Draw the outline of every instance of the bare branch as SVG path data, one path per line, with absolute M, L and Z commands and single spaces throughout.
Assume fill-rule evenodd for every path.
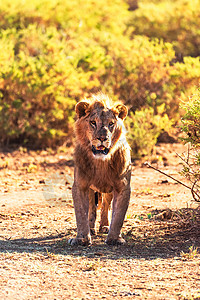
M 190 168 L 189 162 L 188 161 L 188 157 L 186 162 L 185 159 L 180 155 L 176 152 L 176 154 L 186 165 Z
M 196 184 L 196 182 L 199 180 L 194 181 L 194 182 L 192 186 L 191 191 L 193 198 L 196 202 L 200 202 L 200 196 L 196 191 L 195 193 L 194 188 Z
M 162 171 L 152 166 L 150 163 L 146 162 L 145 161 L 145 165 L 146 165 L 151 168 L 168 177 L 180 184 L 187 188 L 191 190 L 193 197 L 195 201 L 199 202 L 200 201 L 196 199 L 198 198 L 198 199 L 200 198 L 198 194 L 196 194 L 198 193 L 194 191 L 194 187 L 197 181 L 195 181 L 192 187 L 192 188 L 189 186 L 188 186 L 182 182 L 175 178 L 170 175 L 169 175 Z
M 189 164 L 189 160 L 190 152 L 190 144 L 188 144 L 188 148 L 187 151 L 188 149 L 187 155 L 188 153 L 187 158 L 187 164 Z

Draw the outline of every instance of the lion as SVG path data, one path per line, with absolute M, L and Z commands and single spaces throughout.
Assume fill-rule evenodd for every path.
M 69 244 L 74 245 L 87 245 L 91 243 L 91 234 L 95 234 L 96 209 L 96 205 L 103 197 L 101 209 L 101 217 L 99 231 L 104 232 L 109 231 L 105 242 L 112 245 L 125 243 L 125 240 L 121 237 L 120 233 L 129 204 L 131 189 L 130 185 L 131 173 L 131 163 L 130 148 L 126 139 L 126 132 L 123 121 L 127 115 L 128 111 L 127 107 L 121 103 L 113 104 L 107 95 L 101 94 L 94 95 L 89 99 L 84 99 L 77 103 L 76 108 L 77 120 L 75 123 L 75 130 L 76 142 L 74 154 L 74 160 L 75 164 L 74 173 L 74 181 L 72 189 L 72 193 L 77 227 L 77 237 L 69 240 Z M 112 200 L 112 216 L 110 226 L 108 231 L 108 211 Z

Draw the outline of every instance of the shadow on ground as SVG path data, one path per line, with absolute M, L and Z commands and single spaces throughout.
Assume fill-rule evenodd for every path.
M 126 245 L 120 246 L 109 246 L 104 243 L 106 235 L 97 235 L 93 237 L 93 245 L 86 247 L 71 247 L 67 242 L 70 237 L 75 235 L 75 229 L 68 229 L 67 233 L 61 233 L 57 235 L 53 235 L 42 237 L 30 238 L 26 239 L 24 238 L 9 240 L 0 240 L 0 252 L 11 253 L 15 252 L 22 253 L 35 253 L 40 252 L 48 255 L 53 253 L 56 255 L 60 254 L 65 255 L 92 257 L 100 257 L 103 259 L 146 259 L 165 258 L 180 256 L 181 252 L 187 253 L 192 245 L 194 249 L 200 247 L 200 209 L 183 209 L 185 210 L 174 211 L 171 219 L 165 220 L 159 220 L 155 218 L 141 222 L 141 226 L 134 225 L 124 226 L 124 231 L 123 235 L 127 242 Z M 161 214 L 160 210 L 157 215 Z

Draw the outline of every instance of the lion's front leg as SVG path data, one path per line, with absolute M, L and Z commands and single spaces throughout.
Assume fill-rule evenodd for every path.
M 130 186 L 125 187 L 119 194 L 115 190 L 114 193 L 113 203 L 112 212 L 112 218 L 108 235 L 106 241 L 107 244 L 115 245 L 116 244 L 124 244 L 125 240 L 120 236 L 120 233 L 128 207 L 130 198 Z
M 77 229 L 77 234 L 76 238 L 71 239 L 67 242 L 72 245 L 87 245 L 91 243 L 90 229 L 89 224 L 88 216 L 89 206 L 89 197 L 88 195 L 89 191 L 87 190 L 81 190 L 78 185 L 78 184 L 74 183 L 72 190 L 73 201 L 74 205 L 76 219 Z
M 100 223 L 99 232 L 104 233 L 108 233 L 109 231 L 109 227 L 108 212 L 110 208 L 111 200 L 112 202 L 113 194 L 111 193 L 107 193 L 109 194 L 103 194 L 103 199 L 101 208 L 101 212 Z

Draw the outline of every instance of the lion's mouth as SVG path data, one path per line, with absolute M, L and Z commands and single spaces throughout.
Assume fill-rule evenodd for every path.
M 96 148 L 95 146 L 92 146 L 92 151 L 94 155 L 100 154 L 107 155 L 109 151 L 109 148 L 106 148 L 106 147 L 102 145 Z

